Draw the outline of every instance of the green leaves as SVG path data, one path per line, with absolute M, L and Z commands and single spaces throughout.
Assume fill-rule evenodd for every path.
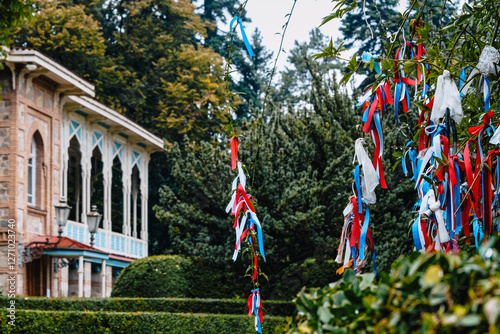
M 500 313 L 496 308 L 500 303 L 500 258 L 498 254 L 500 244 L 498 238 L 489 243 L 494 255 L 490 261 L 485 262 L 477 255 L 469 258 L 465 255 L 458 257 L 452 254 L 444 255 L 440 253 L 428 254 L 413 253 L 406 257 L 402 257 L 394 264 L 390 273 L 382 273 L 375 281 L 372 273 L 356 276 L 349 268 L 340 280 L 321 289 L 302 290 L 296 300 L 297 310 L 305 313 L 296 312 L 290 324 L 290 333 L 306 333 L 306 327 L 310 332 L 325 333 L 338 333 L 340 329 L 350 328 L 354 332 L 358 329 L 364 333 L 406 333 L 429 332 L 439 333 L 462 332 L 486 333 L 493 326 L 500 326 Z
M 335 5 L 331 14 L 323 18 L 320 27 L 330 21 L 337 18 L 341 18 L 347 13 L 355 8 L 356 8 L 357 4 L 356 0 L 353 0 L 350 4 L 349 1 L 341 0 L 334 0 L 331 2 L 337 2 Z

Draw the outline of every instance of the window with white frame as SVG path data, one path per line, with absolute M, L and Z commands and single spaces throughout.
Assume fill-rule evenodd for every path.
M 36 205 L 36 177 L 37 173 L 36 168 L 37 165 L 36 156 L 37 147 L 34 135 L 31 142 L 31 151 L 30 158 L 28 162 L 28 204 L 32 205 Z

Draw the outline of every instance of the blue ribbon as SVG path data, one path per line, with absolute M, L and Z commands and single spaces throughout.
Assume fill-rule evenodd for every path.
M 398 110 L 400 95 L 401 88 L 401 83 L 396 83 L 395 93 L 394 102 L 395 116 L 397 123 L 398 127 L 399 126 L 398 115 Z
M 258 224 L 254 221 L 256 220 L 250 219 L 248 221 L 253 223 L 257 228 L 257 232 L 259 248 L 259 251 L 265 261 L 266 261 L 265 252 L 264 254 L 263 237 L 263 233 L 259 224 Z M 249 239 L 251 243 L 251 238 L 249 238 Z
M 459 83 L 460 96 L 463 97 L 464 95 L 463 91 L 462 93 L 462 88 L 465 82 L 465 70 L 469 69 L 469 67 L 465 67 L 461 70 Z
M 243 26 L 242 21 L 240 17 L 234 17 L 230 23 L 230 33 L 232 37 L 233 35 L 233 40 L 235 40 L 233 34 L 233 24 L 237 19 L 240 26 L 240 27 L 242 38 L 247 50 L 250 57 L 253 57 L 254 54 L 250 44 L 247 37 Z
M 375 112 L 373 116 L 373 118 L 378 134 L 380 142 L 380 152 L 384 151 L 383 150 L 384 144 L 383 139 L 383 135 L 381 123 L 381 120 L 379 112 Z M 378 157 L 373 157 L 376 159 L 378 159 Z
M 420 217 L 418 217 L 414 222 L 412 226 L 412 232 L 415 246 L 417 250 L 422 250 L 423 248 L 423 246 L 420 241 L 419 228 L 420 221 L 419 223 Z
M 355 246 L 351 246 L 351 250 L 353 261 L 353 270 L 356 271 L 356 260 L 357 262 L 356 255 L 356 250 Z
M 357 198 L 358 206 L 358 213 L 362 213 L 362 196 L 361 192 L 360 175 L 360 165 L 357 165 L 354 171 L 355 184 L 356 186 L 357 194 L 358 200 Z
M 490 108 L 490 84 L 489 80 L 485 77 L 484 78 L 484 95 L 483 100 L 485 104 L 485 112 L 488 112 Z
M 459 165 L 457 161 L 454 161 L 454 165 L 455 173 L 458 179 L 458 184 L 454 186 L 454 192 L 453 190 L 454 196 L 454 207 L 457 212 L 455 216 L 455 233 L 458 234 L 461 230 L 461 214 L 462 210 L 461 206 L 459 209 L 461 197 L 460 194 L 460 172 Z M 455 208 L 459 208 L 458 210 Z
M 479 244 L 480 241 L 482 241 L 484 234 L 482 230 L 479 225 L 479 222 L 477 218 L 476 217 L 473 221 L 473 232 L 475 239 L 475 245 L 478 250 L 479 250 L 480 245 Z
M 419 169 L 418 170 L 417 161 L 417 153 L 416 149 L 412 148 L 409 152 L 409 156 L 412 163 L 413 169 L 413 175 L 411 179 L 411 180 L 415 180 L 417 174 Z
M 371 54 L 367 52 L 363 52 L 361 60 L 366 63 L 370 63 L 373 59 L 374 70 L 379 74 L 381 71 L 380 65 L 379 63 L 375 61 L 378 57 L 376 57 Z
M 360 252 L 359 257 L 361 260 L 365 260 L 364 253 L 364 248 L 365 246 L 369 223 L 369 209 L 367 204 L 365 203 L 366 208 L 366 212 L 364 221 L 360 236 L 359 247 Z
M 257 329 L 258 333 L 262 333 L 261 323 L 260 320 L 258 312 L 258 308 L 256 304 L 257 298 L 257 294 L 253 292 L 258 292 L 259 290 L 259 288 L 255 288 L 257 289 L 251 290 L 251 292 L 253 295 L 253 310 L 252 310 L 255 315 L 257 324 Z

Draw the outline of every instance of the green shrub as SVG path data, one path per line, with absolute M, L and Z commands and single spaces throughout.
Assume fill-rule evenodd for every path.
M 242 315 L 177 314 L 171 313 L 141 313 L 97 312 L 16 310 L 15 328 L 7 324 L 7 313 L 4 307 L 0 311 L 1 325 L 0 323 L 1 333 L 9 333 L 38 334 L 42 333 L 61 334 L 94 334 L 98 333 L 133 334 L 159 333 L 182 334 L 190 333 L 197 334 L 214 334 L 229 333 L 233 334 L 244 333 L 255 333 L 253 326 L 253 318 Z M 265 317 L 263 325 L 263 333 L 282 333 L 285 325 L 285 317 Z
M 239 263 L 235 264 L 230 261 L 223 267 L 198 259 L 192 259 L 176 255 L 160 255 L 140 259 L 133 262 L 123 270 L 114 285 L 111 295 L 113 297 L 167 297 L 190 298 L 230 298 L 247 297 L 252 287 L 250 281 L 241 277 L 239 273 L 245 273 L 245 268 Z
M 444 255 L 439 252 L 432 254 L 414 253 L 395 262 L 389 275 L 383 272 L 376 281 L 373 273 L 356 276 L 352 270 L 347 270 L 340 280 L 321 289 L 302 290 L 296 300 L 296 312 L 289 333 L 454 333 L 498 333 L 500 326 L 500 242 L 492 240 L 482 249 L 481 255 L 469 257 L 465 253 L 459 257 L 450 254 Z
M 96 311 L 119 312 L 159 312 L 182 313 L 198 313 L 231 314 L 242 315 L 247 313 L 247 300 L 195 299 L 165 298 L 60 298 L 31 297 L 27 298 L 19 297 L 14 299 L 15 301 L 16 309 L 42 310 L 53 311 Z M 266 317 L 270 315 L 275 316 L 291 316 L 295 308 L 293 302 L 271 301 L 262 301 L 264 314 Z M 0 305 L 8 305 L 10 300 L 6 297 L 0 297 Z
M 269 282 L 264 282 L 264 287 L 262 293 L 263 298 L 275 300 L 292 300 L 303 287 L 310 288 L 321 287 L 341 277 L 335 271 L 341 266 L 333 260 L 326 260 L 310 258 L 301 263 L 296 263 L 291 265 L 278 274 L 271 277 Z
M 164 255 L 159 256 L 152 256 L 140 259 L 134 261 L 123 270 L 117 279 L 113 287 L 111 294 L 112 297 L 190 297 L 190 281 L 185 273 L 189 270 L 192 264 L 191 260 L 180 256 Z

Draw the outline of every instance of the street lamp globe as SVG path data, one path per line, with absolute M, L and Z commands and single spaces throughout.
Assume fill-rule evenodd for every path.
M 87 214 L 87 222 L 89 231 L 91 234 L 90 246 L 94 246 L 94 234 L 97 233 L 100 222 L 102 218 L 102 216 L 97 210 L 97 206 L 93 205 L 91 210 L 92 211 Z
M 60 237 L 61 237 L 63 231 L 63 227 L 66 226 L 67 221 L 72 207 L 68 206 L 64 198 L 63 197 L 60 201 L 59 205 L 55 205 L 56 219 L 59 228 L 58 232 Z

